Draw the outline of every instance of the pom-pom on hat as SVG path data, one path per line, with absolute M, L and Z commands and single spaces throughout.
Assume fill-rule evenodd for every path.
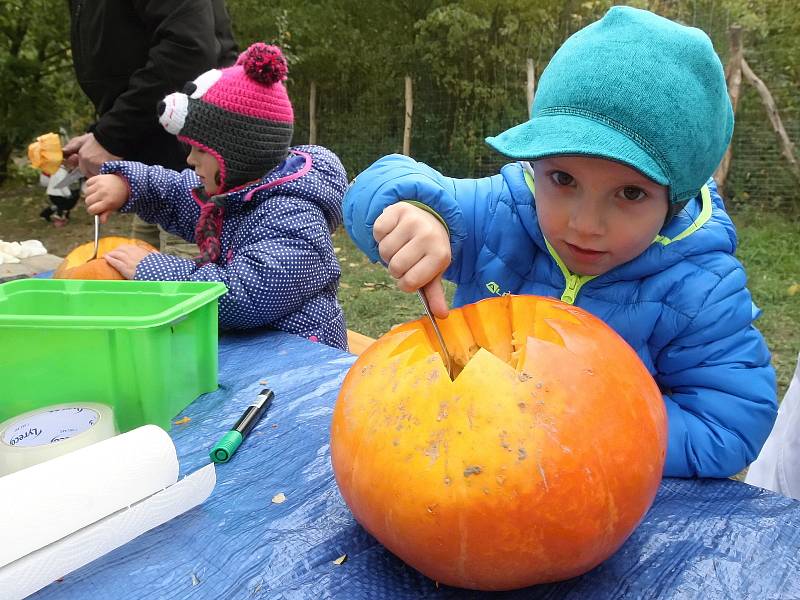
M 286 61 L 279 47 L 256 42 L 240 55 L 235 65 L 228 68 L 207 71 L 185 86 L 182 91 L 169 94 L 158 106 L 159 122 L 180 140 L 213 154 L 220 165 L 221 192 L 261 177 L 278 165 L 287 156 L 293 130 L 293 110 L 284 85 L 288 70 Z
M 627 164 L 661 185 L 668 186 L 671 203 L 679 203 L 693 198 L 719 164 L 730 141 L 733 129 L 733 112 L 727 91 L 724 70 L 708 36 L 699 29 L 684 26 L 646 11 L 616 5 L 603 18 L 572 35 L 555 54 L 541 76 L 530 120 L 485 141 L 492 147 L 508 157 L 531 160 L 558 155 L 578 155 L 605 158 Z

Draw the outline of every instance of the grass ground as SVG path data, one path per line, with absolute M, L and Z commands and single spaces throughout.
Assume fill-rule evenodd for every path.
M 739 247 L 738 256 L 747 269 L 749 280 L 748 285 L 755 302 L 764 312 L 756 324 L 767 340 L 778 376 L 778 397 L 782 398 L 787 388 L 796 364 L 800 350 L 800 218 L 794 218 L 752 210 L 733 215 L 739 233 Z
M 28 239 L 39 239 L 52 255 L 63 256 L 78 245 L 93 240 L 93 220 L 80 203 L 72 210 L 69 223 L 62 227 L 55 227 L 41 218 L 39 214 L 48 204 L 44 188 L 37 185 L 6 184 L 0 191 L 0 241 L 22 241 Z M 100 231 L 100 236 L 120 235 L 129 236 L 131 229 L 131 215 L 115 215 Z
M 768 341 L 778 375 L 780 398 L 786 390 L 800 350 L 800 233 L 800 219 L 750 210 L 734 215 L 740 238 L 739 257 L 746 266 L 750 279 L 749 285 L 755 301 L 764 312 L 757 325 Z M 397 290 L 392 280 L 381 266 L 372 264 L 355 247 L 343 231 L 339 229 L 333 237 L 342 268 L 340 299 L 346 314 L 348 327 L 372 337 L 379 336 L 395 324 L 419 317 L 422 313 L 422 307 L 416 295 L 403 293 Z M 13 184 L 0 189 L 0 239 L 7 241 L 40 239 L 52 254 L 63 255 L 79 244 L 90 240 L 93 231 L 91 220 L 80 206 L 74 211 L 71 223 L 61 229 L 45 223 L 38 215 L 46 203 L 43 187 L 29 185 Z M 102 229 L 102 235 L 127 235 L 130 230 L 130 217 L 117 215 Z

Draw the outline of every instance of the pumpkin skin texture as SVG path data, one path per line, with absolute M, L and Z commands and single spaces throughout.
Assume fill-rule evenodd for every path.
M 395 555 L 430 578 L 449 585 L 480 590 L 505 590 L 567 579 L 589 571 L 614 553 L 636 528 L 653 501 L 661 479 L 667 444 L 667 418 L 661 392 L 634 350 L 605 323 L 583 310 L 546 297 L 506 295 L 456 309 L 438 323 L 456 365 L 456 379 L 450 380 L 431 326 L 425 318 L 399 326 L 377 340 L 357 359 L 346 376 L 334 410 L 331 435 L 331 460 L 340 492 L 359 523 Z
M 53 278 L 60 279 L 107 280 L 121 280 L 125 278 L 102 258 L 107 253 L 121 245 L 132 244 L 156 253 L 157 249 L 148 243 L 134 238 L 126 238 L 119 236 L 110 236 L 99 239 L 98 248 L 98 258 L 88 261 L 94 251 L 94 241 L 80 245 L 70 252 L 59 266 L 54 273 Z

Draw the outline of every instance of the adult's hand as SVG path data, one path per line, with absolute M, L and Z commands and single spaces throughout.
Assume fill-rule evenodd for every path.
M 67 165 L 73 168 L 77 166 L 85 176 L 90 177 L 97 175 L 103 163 L 107 161 L 120 160 L 121 157 L 114 155 L 109 152 L 97 141 L 93 133 L 88 133 L 72 139 L 68 143 L 63 149 L 63 153 L 67 159 Z M 77 155 L 77 165 L 75 159 Z
M 92 134 L 89 133 L 71 138 L 63 148 L 62 151 L 67 167 L 71 170 L 78 167 L 79 158 L 78 153 L 80 149 Z

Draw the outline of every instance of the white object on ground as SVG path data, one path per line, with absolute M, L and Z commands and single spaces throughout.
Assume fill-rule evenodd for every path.
M 47 250 L 40 240 L 28 240 L 21 242 L 6 242 L 0 239 L 0 264 L 9 263 L 19 263 L 23 259 L 35 256 L 47 254 Z

